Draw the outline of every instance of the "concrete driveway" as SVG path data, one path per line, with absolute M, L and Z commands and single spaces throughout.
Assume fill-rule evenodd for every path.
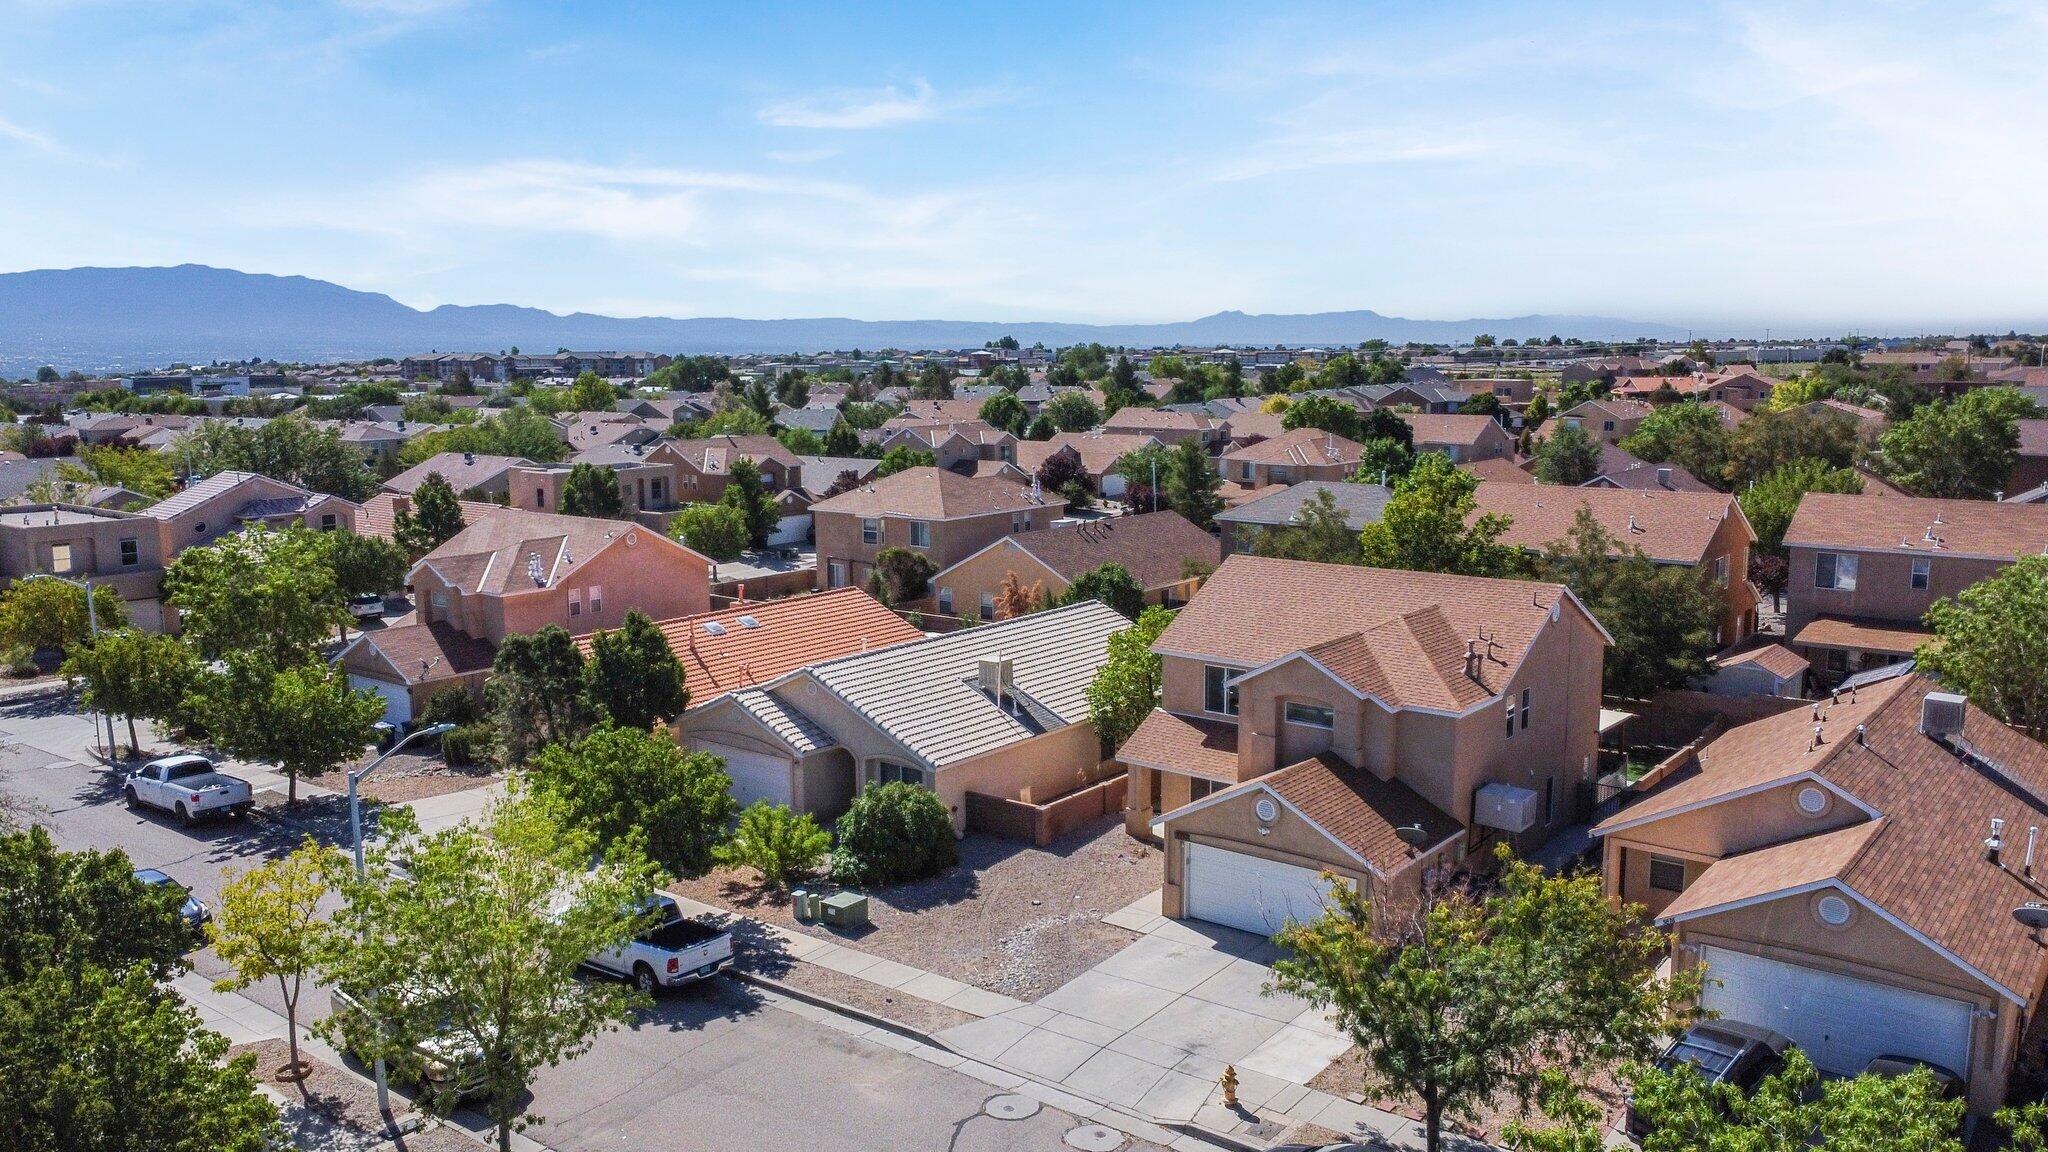
M 1239 1096 L 1245 1107 L 1286 1109 L 1306 1094 L 1305 1085 L 1349 1045 L 1319 1012 L 1294 996 L 1263 994 L 1278 950 L 1268 940 L 1222 926 L 1166 920 L 1158 914 L 1157 892 L 1105 920 L 1143 933 L 1140 939 L 1035 1003 L 940 1032 L 938 1038 L 964 1054 L 1158 1119 L 1188 1120 L 1208 1101 L 1226 1064 L 1239 1072 Z

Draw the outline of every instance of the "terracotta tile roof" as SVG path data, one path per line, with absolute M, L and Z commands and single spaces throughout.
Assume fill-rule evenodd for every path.
M 408 498 L 395 492 L 381 492 L 371 496 L 360 505 L 356 520 L 356 534 L 388 540 L 395 539 L 394 522 L 396 508 Z M 505 510 L 503 506 L 492 503 L 458 500 L 466 526 L 478 520 Z
M 693 708 L 735 689 L 762 684 L 809 664 L 923 639 L 923 633 L 860 589 L 851 587 L 773 600 L 740 603 L 718 611 L 657 622 L 666 642 L 683 666 Z M 592 639 L 588 635 L 577 638 L 578 647 L 588 654 Z M 741 622 L 742 616 L 754 620 L 753 627 Z
M 840 513 L 863 516 L 899 516 L 935 520 L 957 519 L 1049 507 L 1064 508 L 1064 500 L 1050 493 L 1035 501 L 1029 488 L 1012 480 L 993 477 L 970 477 L 934 467 L 915 467 L 868 483 L 812 506 L 814 513 Z
M 1711 659 L 1716 668 L 1727 668 L 1745 665 L 1754 665 L 1781 679 L 1789 679 L 1799 676 L 1809 669 L 1810 663 L 1806 658 L 1784 645 L 1760 636 L 1753 636 L 1742 644 L 1723 651 Z
M 536 466 L 533 461 L 523 458 L 444 451 L 384 482 L 383 490 L 411 494 L 430 474 L 439 473 L 459 495 L 489 483 L 513 467 Z
M 1569 488 L 1481 482 L 1475 492 L 1475 516 L 1493 513 L 1510 517 L 1512 522 L 1501 539 L 1504 543 L 1535 551 L 1567 538 L 1580 508 L 1586 508 L 1617 542 L 1638 548 L 1655 561 L 1688 565 L 1700 563 L 1724 519 L 1740 515 L 1734 497 L 1728 494 L 1604 488 Z
M 1213 567 L 1222 561 L 1220 541 L 1173 511 L 1160 512 L 1108 518 L 1004 537 L 1005 542 L 1021 549 L 1070 582 L 1102 564 L 1117 563 L 1126 568 L 1140 587 L 1151 591 L 1184 582 L 1186 561 L 1195 560 Z
M 1488 427 L 1499 432 L 1500 426 L 1492 417 L 1484 415 L 1413 413 L 1399 413 L 1410 426 L 1417 446 L 1446 445 L 1475 446 L 1488 434 Z
M 1359 854 L 1382 873 L 1392 873 L 1414 860 L 1418 853 L 1399 837 L 1397 828 L 1419 824 L 1426 842 L 1433 848 L 1463 831 L 1460 823 L 1398 780 L 1382 780 L 1368 770 L 1351 765 L 1332 755 L 1324 754 L 1256 779 L 1298 809 L 1337 840 Z
M 1817 493 L 1808 493 L 1802 500 L 1785 534 L 1786 545 L 1875 551 L 1901 551 L 1927 555 L 1952 554 L 2008 560 L 2048 552 L 2048 507 L 1986 501 Z
M 478 518 L 418 562 L 465 592 L 506 595 L 554 586 L 596 555 L 619 543 L 642 550 L 645 565 L 702 564 L 708 571 L 709 559 L 638 523 L 504 508 L 491 515 Z M 540 579 L 537 583 L 531 573 L 537 558 Z
M 446 623 L 413 623 L 365 632 L 357 642 L 383 656 L 408 684 L 434 681 L 486 670 L 492 666 L 496 648 L 487 641 L 471 637 Z
M 1361 456 L 1362 445 L 1347 438 L 1313 428 L 1300 428 L 1271 439 L 1262 440 L 1227 452 L 1223 458 L 1231 462 L 1291 466 L 1322 465 L 1334 464 L 1355 468 Z
M 1553 610 L 1568 598 L 1563 586 L 1548 583 L 1378 569 L 1239 555 L 1228 558 L 1160 637 L 1154 649 L 1252 668 L 1291 654 L 1337 642 L 1331 657 L 1346 662 L 1339 675 L 1382 676 L 1396 697 L 1437 707 L 1495 693 L 1513 676 Z M 1464 677 L 1465 643 L 1483 632 L 1495 642 L 1480 667 L 1480 685 Z
M 1162 711 L 1151 712 L 1116 753 L 1124 763 L 1189 774 L 1216 781 L 1236 783 L 1238 767 L 1237 752 L 1238 724 L 1196 719 Z
M 1804 646 L 1859 649 L 1909 655 L 1933 636 L 1932 631 L 1912 624 L 1889 621 L 1867 621 L 1835 616 L 1820 616 L 1809 622 L 1791 639 L 1791 643 Z

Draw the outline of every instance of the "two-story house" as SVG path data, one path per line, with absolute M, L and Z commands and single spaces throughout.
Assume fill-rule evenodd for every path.
M 938 571 L 949 567 L 1006 535 L 1048 529 L 1065 508 L 1065 500 L 1002 478 L 967 476 L 930 466 L 907 469 L 811 505 L 822 588 L 866 585 L 877 555 L 887 547 L 909 548 L 926 556 Z
M 8 585 L 34 574 L 52 575 L 111 588 L 121 596 L 131 624 L 148 632 L 162 631 L 164 619 L 161 594 L 164 560 L 157 523 L 146 514 L 62 503 L 21 505 L 0 509 L 0 584 Z
M 941 615 L 969 616 L 985 622 L 995 620 L 1004 583 L 1013 575 L 1023 589 L 1039 588 L 1048 598 L 1063 595 L 1077 578 L 1105 565 L 1121 565 L 1142 591 L 1145 603 L 1177 607 L 1195 593 L 1205 572 L 1212 571 L 1221 561 L 1221 546 L 1216 538 L 1170 509 L 1061 525 L 1042 531 L 1006 535 L 932 577 L 927 606 Z
M 1165 843 L 1163 911 L 1270 935 L 1285 919 L 1317 915 L 1326 889 L 1318 874 L 1330 869 L 1381 903 L 1411 899 L 1426 868 L 1452 866 L 1497 840 L 1528 850 L 1586 816 L 1595 772 L 1602 661 L 1609 636 L 1565 586 L 1554 584 L 1320 564 L 1237 555 L 1226 560 L 1152 647 L 1162 660 L 1162 702 L 1118 751 L 1128 770 L 1127 828 Z
M 900 423 L 876 432 L 876 445 L 883 453 L 900 446 L 914 452 L 931 452 L 938 467 L 972 474 L 980 461 L 1017 463 L 1018 438 L 979 420 L 938 423 Z
M 1221 477 L 1249 489 L 1289 485 L 1309 480 L 1345 481 L 1358 469 L 1363 446 L 1353 440 L 1314 428 L 1300 428 L 1229 450 L 1218 460 Z
M 1442 452 L 1456 464 L 1512 456 L 1513 442 L 1499 423 L 1489 416 L 1416 413 L 1403 413 L 1402 418 L 1409 424 L 1413 434 L 1413 450 L 1417 453 Z
M 1207 447 L 1225 437 L 1226 429 L 1222 422 L 1202 413 L 1143 407 L 1124 407 L 1102 422 L 1102 431 L 1113 434 L 1150 436 L 1165 444 L 1174 445 L 1187 440 L 1193 440 Z
M 1611 397 L 1603 397 L 1584 401 L 1558 414 L 1553 422 L 1559 427 L 1577 427 L 1594 440 L 1609 444 L 1615 444 L 1633 434 L 1643 419 L 1653 411 L 1652 406 L 1642 401 Z
M 158 522 L 161 553 L 168 561 L 187 548 L 209 544 L 221 536 L 257 525 L 276 530 L 296 525 L 323 531 L 355 532 L 360 507 L 352 502 L 255 473 L 227 471 L 203 479 L 145 509 L 144 514 Z
M 685 503 L 716 503 L 722 498 L 734 463 L 743 458 L 751 461 L 761 474 L 767 491 L 776 492 L 800 485 L 802 461 L 771 435 L 722 435 L 697 439 L 667 442 L 677 458 L 675 489 L 677 499 Z
M 1824 685 L 1853 672 L 1905 660 L 1931 633 L 1922 621 L 1930 605 L 1989 577 L 2019 557 L 2048 553 L 2048 505 L 1915 498 L 1891 495 L 1806 494 L 1784 536 L 1789 555 L 1786 631 L 1792 646 L 1807 656 Z

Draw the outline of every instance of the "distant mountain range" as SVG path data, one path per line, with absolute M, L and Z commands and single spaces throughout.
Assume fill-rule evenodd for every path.
M 586 313 L 559 314 L 513 305 L 443 306 L 422 312 L 384 296 L 305 277 L 256 274 L 198 265 L 170 267 L 81 268 L 0 274 L 0 374 L 17 377 L 43 364 L 87 371 L 128 370 L 252 357 L 315 361 L 457 351 L 607 349 L 686 353 L 760 353 L 892 348 L 912 349 L 971 348 L 1006 335 L 1054 347 L 1092 340 L 1117 346 L 1343 345 L 1376 338 L 1396 342 L 1455 343 L 1488 332 L 1505 337 L 1684 338 L 1687 330 L 1673 325 L 1595 316 L 1545 315 L 1457 320 L 1415 320 L 1362 311 L 1272 315 L 1227 311 L 1189 321 L 1154 324 L 1015 323 L 943 320 L 864 321 L 842 318 L 779 319 L 615 317 Z

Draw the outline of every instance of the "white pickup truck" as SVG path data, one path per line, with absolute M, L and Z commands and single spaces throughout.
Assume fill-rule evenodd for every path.
M 679 907 L 667 897 L 657 897 L 660 919 L 657 926 L 621 946 L 601 953 L 586 961 L 589 967 L 609 974 L 630 979 L 638 990 L 647 994 L 712 976 L 733 963 L 733 944 L 730 932 L 684 917 Z
M 189 824 L 209 815 L 243 815 L 253 807 L 253 793 L 250 785 L 243 780 L 218 773 L 209 759 L 194 753 L 153 760 L 129 775 L 124 783 L 124 797 L 130 807 L 146 805 L 175 813 L 180 820 Z

